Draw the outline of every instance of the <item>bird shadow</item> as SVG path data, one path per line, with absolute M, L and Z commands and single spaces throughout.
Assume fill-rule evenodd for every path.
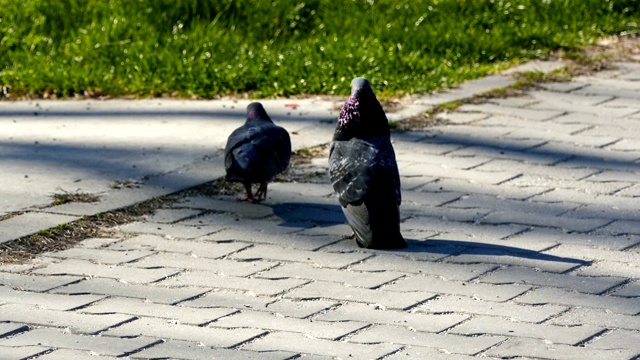
M 391 250 L 400 254 L 423 253 L 427 253 L 439 255 L 446 257 L 461 255 L 478 256 L 477 263 L 488 261 L 482 258 L 486 256 L 493 257 L 514 257 L 542 261 L 558 262 L 585 265 L 591 264 L 591 261 L 542 253 L 538 251 L 520 248 L 512 246 L 455 240 L 439 239 L 420 240 L 406 239 L 408 247 L 403 249 Z M 469 263 L 468 259 L 465 263 Z
M 284 203 L 269 204 L 273 211 L 275 216 L 279 217 L 283 221 L 279 226 L 290 227 L 300 227 L 303 223 L 302 227 L 306 229 L 318 227 L 326 227 L 345 223 L 345 218 L 339 205 L 331 204 L 308 202 L 282 202 Z

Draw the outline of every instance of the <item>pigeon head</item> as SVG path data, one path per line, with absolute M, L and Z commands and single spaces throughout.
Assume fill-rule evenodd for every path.
M 266 111 L 263 106 L 260 102 L 251 102 L 247 107 L 247 122 L 256 120 L 260 120 L 272 122 Z
M 338 120 L 338 124 L 334 136 L 334 140 L 347 140 L 353 137 L 371 136 L 380 135 L 389 135 L 389 128 L 387 119 L 383 109 L 371 87 L 369 81 L 361 76 L 352 81 L 351 95 L 341 110 Z

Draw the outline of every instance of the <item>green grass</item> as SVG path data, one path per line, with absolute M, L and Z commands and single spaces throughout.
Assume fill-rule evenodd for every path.
M 527 59 L 543 57 L 556 48 L 572 52 L 606 34 L 637 33 L 640 20 L 640 0 L 267 0 L 0 0 L 0 86 L 10 86 L 12 94 L 55 94 L 66 97 L 78 93 L 153 96 L 164 94 L 207 97 L 245 92 L 254 97 L 303 94 L 348 94 L 350 80 L 356 76 L 367 76 L 380 94 L 422 93 L 481 76 Z

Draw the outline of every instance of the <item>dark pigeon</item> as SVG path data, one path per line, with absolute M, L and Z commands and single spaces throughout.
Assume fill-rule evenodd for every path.
M 268 182 L 288 167 L 291 156 L 291 145 L 289 133 L 283 128 L 274 124 L 260 102 L 253 102 L 247 106 L 247 119 L 244 125 L 234 130 L 228 138 L 224 154 L 227 181 L 242 183 L 246 187 L 247 196 L 243 200 L 251 202 L 255 202 L 266 199 Z M 251 185 L 255 183 L 261 184 L 253 197 Z
M 354 232 L 359 247 L 383 249 L 405 248 L 407 244 L 400 232 L 400 223 L 399 206 L 401 202 L 400 179 L 394 151 L 391 143 L 388 120 L 368 81 L 364 78 L 357 78 L 352 81 L 352 94 L 341 110 L 330 151 L 329 160 L 330 179 L 348 222 Z

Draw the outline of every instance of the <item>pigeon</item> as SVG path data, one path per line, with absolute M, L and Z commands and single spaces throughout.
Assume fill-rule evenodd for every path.
M 366 248 L 383 249 L 395 249 L 408 247 L 400 231 L 400 221 L 399 206 L 401 201 L 400 178 L 393 147 L 391 143 L 388 120 L 367 79 L 363 78 L 355 78 L 352 82 L 351 95 L 341 110 L 329 153 L 329 171 L 330 179 L 348 223 L 353 230 L 358 246 Z
M 266 199 L 268 182 L 288 167 L 291 156 L 291 145 L 289 133 L 283 128 L 274 124 L 266 112 L 262 104 L 258 102 L 253 102 L 247 106 L 247 119 L 244 125 L 234 130 L 228 138 L 224 153 L 224 158 L 226 173 L 226 180 L 232 182 L 241 182 L 244 186 L 248 195 L 242 200 L 254 203 Z M 259 183 L 260 185 L 254 197 L 252 193 L 252 183 Z

